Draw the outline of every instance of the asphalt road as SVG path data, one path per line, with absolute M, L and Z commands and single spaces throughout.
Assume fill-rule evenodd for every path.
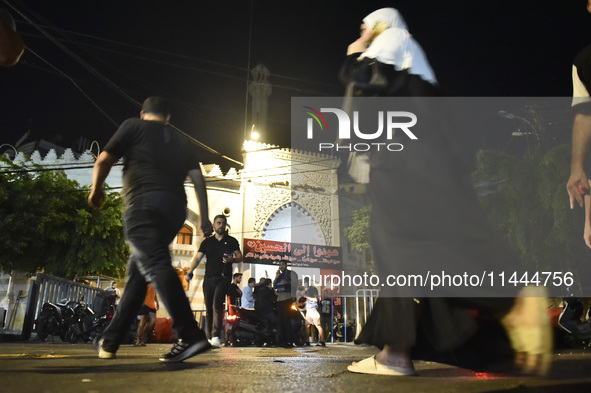
M 331 344 L 324 348 L 309 347 L 292 349 L 247 347 L 243 348 L 226 347 L 214 350 L 178 364 L 160 364 L 157 356 L 170 350 L 170 344 L 150 344 L 146 347 L 122 346 L 115 361 L 98 359 L 91 344 L 35 343 L 0 343 L 0 393 L 41 392 L 77 393 L 114 392 L 118 393 L 175 392 L 282 392 L 434 392 L 438 393 L 455 392 L 494 392 L 501 391 L 574 393 L 591 392 L 591 352 L 580 350 L 557 353 L 549 376 L 544 378 L 478 373 L 437 363 L 416 362 L 419 377 L 394 377 L 362 375 L 350 373 L 345 369 L 349 363 L 377 353 L 373 347 Z

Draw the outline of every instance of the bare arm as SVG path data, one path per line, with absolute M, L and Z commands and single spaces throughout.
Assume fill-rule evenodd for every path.
M 88 200 L 90 206 L 96 209 L 100 209 L 104 198 L 104 183 L 113 165 L 117 162 L 118 158 L 111 154 L 103 150 L 96 161 L 93 169 L 91 191 Z
M 213 228 L 211 223 L 209 220 L 208 205 L 208 201 L 206 187 L 204 178 L 200 169 L 193 169 L 188 172 L 189 177 L 193 183 L 195 191 L 199 204 L 201 223 L 199 229 L 200 233 L 202 237 L 206 237 L 210 236 L 213 232 Z
M 579 191 L 579 186 L 589 190 L 588 179 L 583 167 L 585 159 L 591 143 L 591 114 L 583 113 L 578 113 L 575 117 L 573 126 L 572 141 L 572 150 L 571 173 L 567 185 L 567 190 L 569 195 L 570 207 L 573 210 L 575 201 L 582 207 L 583 205 L 583 199 Z
M 17 33 L 13 31 L 9 25 L 0 16 L 0 65 L 7 67 L 10 66 L 15 65 L 19 60 L 24 51 L 24 45 Z
M 591 196 L 587 194 L 584 197 L 585 218 L 584 231 L 584 240 L 587 247 L 591 248 Z
M 186 275 L 185 278 L 186 281 L 190 281 L 192 277 L 193 272 L 197 267 L 203 258 L 205 254 L 202 252 L 198 252 L 193 255 L 193 256 L 190 262 L 189 270 Z

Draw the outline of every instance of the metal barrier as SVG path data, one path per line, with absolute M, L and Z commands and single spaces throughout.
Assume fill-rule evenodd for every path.
M 205 322 L 205 316 L 206 310 L 192 310 L 193 312 L 194 318 L 197 322 L 199 327 L 203 330 L 205 331 L 206 330 L 205 327 L 206 323 Z
M 354 340 L 358 336 L 368 317 L 373 309 L 373 305 L 378 297 L 379 290 L 373 289 L 361 289 L 356 291 L 356 295 L 328 296 L 331 300 L 331 314 L 330 323 L 331 343 L 335 343 L 335 334 L 341 331 L 342 337 L 336 337 L 341 339 L 346 343 Z M 355 302 L 355 316 L 351 322 L 349 309 L 354 298 Z M 342 322 L 338 322 L 337 326 L 334 325 L 335 317 L 335 311 L 342 314 Z M 361 313 L 360 303 L 363 302 L 363 313 Z M 335 310 L 335 306 L 342 311 Z M 353 337 L 349 337 L 352 333 Z
M 373 309 L 373 306 L 379 294 L 379 290 L 375 289 L 360 289 L 356 291 L 355 299 L 356 311 L 356 331 L 355 338 L 357 338 L 361 330 L 370 314 Z M 363 303 L 363 320 L 361 317 L 359 304 L 361 299 Z
M 35 280 L 39 290 L 39 294 L 36 303 L 34 317 L 36 319 L 42 307 L 45 302 L 57 303 L 65 299 L 75 301 L 79 301 L 84 297 L 86 304 L 92 306 L 98 293 L 105 293 L 103 289 L 98 288 L 68 280 L 40 273 L 38 273 Z

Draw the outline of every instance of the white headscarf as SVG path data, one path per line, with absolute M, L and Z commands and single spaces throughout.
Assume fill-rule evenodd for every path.
M 393 65 L 397 70 L 408 70 L 409 74 L 414 74 L 420 76 L 424 80 L 433 84 L 437 83 L 435 75 L 421 47 L 413 38 L 408 31 L 405 21 L 397 10 L 393 8 L 383 8 L 373 12 L 364 18 L 363 22 L 368 29 L 372 29 L 378 21 L 384 22 L 388 24 L 388 28 L 376 37 L 364 53 L 358 58 L 372 58 L 376 59 L 382 63 Z

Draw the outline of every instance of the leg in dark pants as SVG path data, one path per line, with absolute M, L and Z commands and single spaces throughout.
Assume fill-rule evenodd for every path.
M 171 263 L 171 257 L 168 247 L 185 220 L 186 207 L 180 197 L 164 192 L 149 192 L 136 197 L 129 202 L 124 215 L 125 232 L 132 249 L 128 265 L 128 276 L 125 290 L 113 319 L 103 336 L 103 348 L 114 353 L 125 336 L 145 297 L 148 282 L 152 283 L 173 321 L 173 328 L 182 340 L 204 337 L 204 333 L 199 329 L 180 281 Z
M 280 345 L 292 343 L 291 320 L 291 307 L 293 303 L 293 299 L 289 299 L 277 302 L 277 326 L 278 340 Z
M 204 298 L 206 310 L 207 334 L 209 338 L 217 337 L 221 337 L 221 332 L 223 323 L 224 311 L 224 303 L 226 295 L 231 283 L 230 277 L 210 277 L 204 279 L 203 288 Z

